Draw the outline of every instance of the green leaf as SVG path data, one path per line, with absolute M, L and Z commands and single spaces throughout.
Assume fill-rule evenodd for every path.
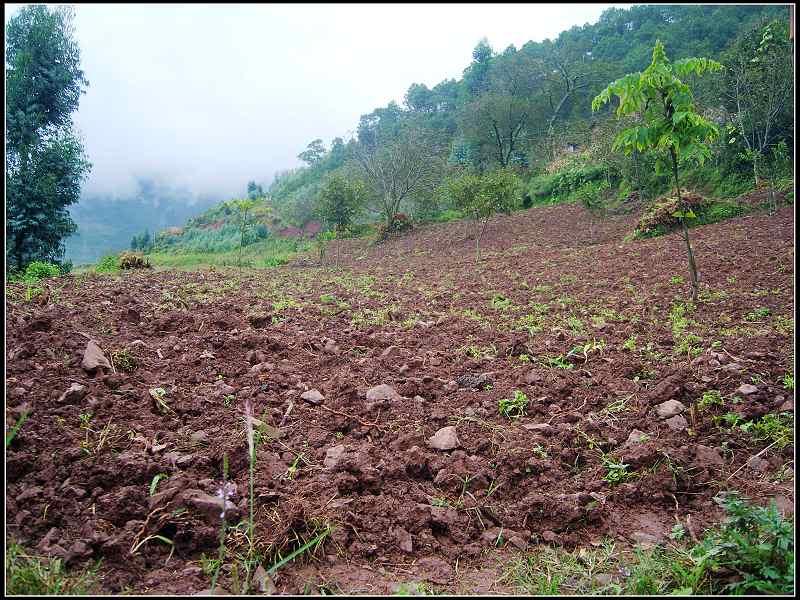
M 168 478 L 168 475 L 164 473 L 160 473 L 155 475 L 152 480 L 150 485 L 149 492 L 150 496 L 154 496 L 158 483 L 163 479 Z
M 669 595 L 689 596 L 693 595 L 693 588 L 689 587 L 684 587 L 673 590 Z

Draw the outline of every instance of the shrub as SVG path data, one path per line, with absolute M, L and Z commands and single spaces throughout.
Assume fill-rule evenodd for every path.
M 688 553 L 692 563 L 690 578 L 700 581 L 710 574 L 709 586 L 713 593 L 741 594 L 746 593 L 777 594 L 791 594 L 794 586 L 794 540 L 792 523 L 782 518 L 774 502 L 768 507 L 751 506 L 735 494 L 728 494 L 724 499 L 716 500 L 728 514 L 726 521 L 715 531 L 711 532 Z M 727 576 L 719 577 L 721 573 L 735 574 L 734 580 Z
M 100 259 L 95 268 L 95 271 L 99 273 L 117 273 L 120 269 L 120 260 L 118 255 L 108 255 Z
M 679 209 L 677 196 L 672 196 L 658 198 L 642 214 L 636 228 L 636 236 L 641 237 L 651 237 L 672 231 L 680 227 L 679 217 L 675 216 Z M 685 206 L 690 212 L 688 218 L 696 217 L 696 212 L 707 200 L 695 192 L 682 190 L 681 195 Z
M 681 195 L 689 212 L 687 216 L 690 226 L 694 226 L 713 223 L 744 214 L 748 208 L 733 202 L 723 201 L 710 201 L 695 192 L 681 191 Z M 656 200 L 645 210 L 640 219 L 635 230 L 635 236 L 641 238 L 650 238 L 674 231 L 680 227 L 680 222 L 676 215 L 678 210 L 677 199 L 674 195 Z
M 27 265 L 23 276 L 23 280 L 31 282 L 51 277 L 58 277 L 61 273 L 59 266 L 52 263 L 38 261 L 34 261 Z
M 317 201 L 317 210 L 324 223 L 331 227 L 340 235 L 349 228 L 349 227 L 358 216 L 366 200 L 366 188 L 362 181 L 352 181 L 340 174 L 334 174 L 327 179 L 319 194 Z
M 586 166 L 576 166 L 551 174 L 540 175 L 532 180 L 529 190 L 533 204 L 545 204 L 563 202 L 570 200 L 570 195 L 589 183 L 598 181 L 606 177 L 607 172 L 605 167 L 596 165 L 588 165 Z
M 140 253 L 124 252 L 119 255 L 119 267 L 122 269 L 130 269 L 153 268 L 149 261 Z
M 383 224 L 378 228 L 379 239 L 386 239 L 394 235 L 398 235 L 410 230 L 413 226 L 412 220 L 405 213 L 396 213 L 393 217 L 390 225 Z

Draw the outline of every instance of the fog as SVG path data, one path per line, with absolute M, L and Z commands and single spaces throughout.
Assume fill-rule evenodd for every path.
M 83 68 L 90 83 L 74 119 L 94 168 L 83 190 L 89 193 L 123 194 L 132 188 L 134 175 L 155 177 L 200 193 L 227 196 L 242 194 L 249 179 L 269 184 L 275 172 L 300 165 L 296 157 L 312 139 L 321 138 L 328 145 L 333 137 L 352 135 L 361 115 L 394 100 L 401 104 L 408 85 L 417 82 L 432 86 L 446 78 L 460 78 L 476 43 L 485 35 L 495 51 L 557 36 L 563 29 L 595 22 L 608 5 L 441 4 L 432 5 L 76 5 L 75 34 L 80 45 Z M 6 5 L 6 21 L 15 11 L 15 5 Z

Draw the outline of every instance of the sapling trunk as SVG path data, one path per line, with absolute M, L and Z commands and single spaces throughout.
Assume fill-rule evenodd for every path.
M 483 220 L 482 225 L 479 230 L 478 234 L 476 237 L 476 263 L 479 263 L 481 259 L 480 242 L 482 238 L 488 223 L 489 218 L 488 217 Z M 477 225 L 480 222 L 476 222 Z
M 670 150 L 673 166 L 673 173 L 675 181 L 678 206 L 681 216 L 679 218 L 682 228 L 683 238 L 686 246 L 687 252 L 692 290 L 692 301 L 696 303 L 698 295 L 698 276 L 693 252 L 690 241 L 687 223 L 685 215 L 686 211 L 680 191 L 677 158 L 674 149 L 670 148 Z

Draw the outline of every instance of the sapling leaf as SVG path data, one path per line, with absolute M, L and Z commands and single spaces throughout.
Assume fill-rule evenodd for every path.
M 154 476 L 152 480 L 149 488 L 149 492 L 150 496 L 154 496 L 158 483 L 163 479 L 168 478 L 168 475 L 164 473 L 159 473 Z

